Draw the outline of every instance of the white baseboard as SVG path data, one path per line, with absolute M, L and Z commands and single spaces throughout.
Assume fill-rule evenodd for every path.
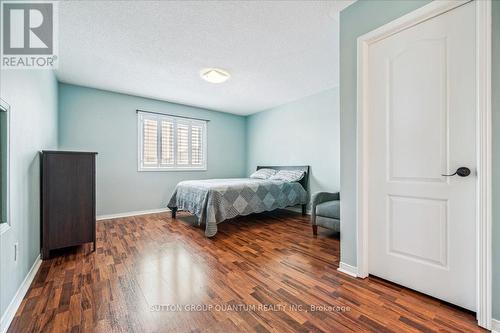
M 155 209 L 139 211 L 123 212 L 125 213 L 110 214 L 97 216 L 96 219 L 98 221 L 112 219 L 127 217 L 134 216 L 144 215 L 157 213 L 161 213 L 170 211 L 170 209 L 166 208 L 158 208 L 160 209 Z
M 492 319 L 491 324 L 492 333 L 500 333 L 500 320 Z
M 36 259 L 27 275 L 14 296 L 12 300 L 6 309 L 0 320 L 0 333 L 6 333 L 19 307 L 38 271 L 42 262 L 40 254 Z
M 155 209 L 140 211 L 135 211 L 113 214 L 100 215 L 96 217 L 97 222 L 98 221 L 127 217 L 134 216 L 144 215 L 157 213 L 161 213 L 170 211 L 170 209 L 166 208 L 158 208 L 160 209 Z M 288 207 L 284 209 L 296 212 L 301 213 L 301 208 L 295 207 Z M 306 212 L 307 215 L 310 215 L 310 211 L 309 208 Z
M 346 264 L 347 263 L 340 262 L 339 267 L 337 270 L 353 277 L 358 277 L 357 270 L 358 272 L 357 267 Z

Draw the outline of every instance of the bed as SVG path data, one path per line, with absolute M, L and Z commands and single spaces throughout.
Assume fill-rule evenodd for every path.
M 304 176 L 299 182 L 287 182 L 279 180 L 244 178 L 216 179 L 182 181 L 177 185 L 168 205 L 174 219 L 178 210 L 187 211 L 197 216 L 197 224 L 205 227 L 205 235 L 212 238 L 217 232 L 217 224 L 231 218 L 299 205 L 303 206 L 301 211 L 304 215 L 309 198 L 307 189 L 309 176 L 309 166 L 258 166 L 257 169 L 296 170 L 304 172 Z

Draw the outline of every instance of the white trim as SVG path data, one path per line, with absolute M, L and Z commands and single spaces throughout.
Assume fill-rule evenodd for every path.
M 114 214 L 110 214 L 102 215 L 97 216 L 96 219 L 98 221 L 127 217 L 145 215 L 150 214 L 161 213 L 170 211 L 170 209 L 166 208 L 160 208 L 158 209 L 154 209 L 139 211 L 133 211 Z
M 358 277 L 358 268 L 354 266 L 341 262 L 340 261 L 338 271 L 353 277 Z
M 491 327 L 492 333 L 500 333 L 500 320 L 492 319 L 491 322 Z
M 42 261 L 39 255 L 35 260 L 30 270 L 21 284 L 17 291 L 15 295 L 6 309 L 0 320 L 0 333 L 6 333 L 17 311 L 23 300 L 41 265 Z
M 144 167 L 139 167 L 137 172 L 182 172 L 203 171 L 207 171 L 207 167 L 201 168 L 195 167 L 176 168 L 156 167 L 150 167 L 152 168 Z
M 11 108 L 9 104 L 4 100 L 0 99 L 0 106 L 1 112 L 6 112 L 7 116 L 6 132 L 7 160 L 6 171 L 7 175 L 6 186 L 7 186 L 6 195 L 6 223 L 2 223 L 0 227 L 0 235 L 4 233 L 10 229 L 11 223 L 10 194 L 11 196 L 11 182 L 10 178 L 11 166 L 11 135 L 10 131 L 11 119 Z
M 491 0 L 483 1 L 475 1 L 476 5 L 477 42 L 477 99 L 478 121 L 477 136 L 478 151 L 477 220 L 477 234 L 476 238 L 477 250 L 477 283 L 476 292 L 478 325 L 489 329 L 491 325 L 491 287 L 492 265 L 491 232 L 491 120 Z M 356 195 L 357 255 L 358 276 L 364 278 L 369 275 L 368 262 L 368 232 L 367 205 L 368 199 L 366 190 L 368 163 L 366 147 L 368 147 L 365 135 L 368 125 L 364 120 L 366 111 L 365 92 L 367 88 L 367 56 L 368 46 L 373 43 L 465 4 L 472 0 L 445 0 L 434 1 L 420 8 L 358 38 L 357 43 L 357 189 Z
M 8 231 L 11 227 L 9 223 L 1 223 L 0 226 L 0 235 L 1 235 Z
M 358 38 L 358 47 L 360 42 L 370 44 L 374 43 L 402 31 L 412 27 L 432 18 L 440 15 L 446 12 L 463 5 L 474 0 L 442 0 L 440 1 L 433 1 L 428 4 L 421 7 L 382 26 L 359 37 Z M 359 48 L 358 50 L 358 56 L 359 54 Z
M 137 134 L 138 138 L 137 142 L 138 162 L 138 172 L 165 172 L 178 171 L 182 172 L 203 171 L 207 171 L 208 157 L 207 149 L 208 127 L 208 121 L 204 120 L 185 118 L 181 116 L 164 115 L 157 113 L 153 114 L 139 111 L 137 114 Z M 157 154 L 158 160 L 156 165 L 148 166 L 143 166 L 143 147 L 144 143 L 143 124 L 145 119 L 156 121 L 158 126 L 157 131 Z M 174 131 L 173 138 L 173 145 L 174 161 L 172 166 L 161 164 L 161 146 L 162 142 L 161 137 L 161 120 L 167 120 L 172 122 Z M 188 165 L 177 165 L 177 136 L 178 124 L 183 124 L 188 126 Z M 202 155 L 203 159 L 201 165 L 193 165 L 191 160 L 192 156 L 191 135 L 192 127 L 196 125 L 202 127 Z
M 476 104 L 477 112 L 477 153 L 478 167 L 476 222 L 476 279 L 477 283 L 476 290 L 476 302 L 477 306 L 476 317 L 480 326 L 490 329 L 492 320 L 492 187 L 492 132 L 491 77 L 492 41 L 491 34 L 492 24 L 491 20 L 492 14 L 491 1 L 476 1 L 476 46 L 477 50 L 476 57 L 477 88 L 476 92 L 477 98 Z

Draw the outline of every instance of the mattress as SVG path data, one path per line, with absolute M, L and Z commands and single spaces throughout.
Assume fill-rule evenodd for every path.
M 212 238 L 217 232 L 217 224 L 223 221 L 234 217 L 278 209 L 308 203 L 308 193 L 299 182 L 288 182 L 277 180 L 267 180 L 247 178 L 233 178 L 229 179 L 216 179 L 183 181 L 178 184 L 168 204 L 168 208 L 188 211 L 197 216 L 199 225 L 205 225 L 205 235 Z

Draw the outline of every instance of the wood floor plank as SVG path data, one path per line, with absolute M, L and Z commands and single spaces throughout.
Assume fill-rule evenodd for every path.
M 56 251 L 54 258 L 43 262 L 8 331 L 14 332 L 231 332 L 486 332 L 476 326 L 474 314 L 375 277 L 356 279 L 337 271 L 340 247 L 338 234 L 323 230 L 317 237 L 313 237 L 307 217 L 288 211 L 278 211 L 239 218 L 220 224 L 218 234 L 212 239 L 205 238 L 203 229 L 192 226 L 193 217 L 181 212 L 175 221 L 166 213 L 116 219 L 99 222 L 97 226 L 97 251 L 91 252 L 89 246 Z

